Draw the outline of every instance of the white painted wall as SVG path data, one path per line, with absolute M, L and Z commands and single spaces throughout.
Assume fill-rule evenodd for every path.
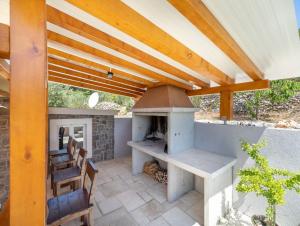
M 127 146 L 127 142 L 132 140 L 132 118 L 115 118 L 114 121 L 114 127 L 115 125 L 114 132 L 114 157 L 117 158 L 129 156 L 131 156 L 131 147 Z
M 238 178 L 235 176 L 239 168 L 251 166 L 253 163 L 244 152 L 241 151 L 240 146 L 240 140 L 245 139 L 251 142 L 256 142 L 263 139 L 267 140 L 268 145 L 262 153 L 267 156 L 272 166 L 296 171 L 300 171 L 300 130 L 288 129 L 279 129 L 259 127 L 251 127 L 231 125 L 223 125 L 208 123 L 203 123 L 195 122 L 195 146 L 202 149 L 230 156 L 237 157 L 237 163 L 234 169 L 234 188 L 238 182 Z M 300 195 L 298 195 L 294 192 L 288 192 L 286 196 L 286 205 L 278 207 L 278 221 L 280 225 L 289 226 L 298 226 L 300 223 Z M 265 209 L 265 203 L 263 199 L 257 198 L 255 194 L 249 194 L 245 195 L 237 192 L 234 189 L 233 196 L 234 206 L 246 214 L 250 216 L 254 214 L 263 214 Z

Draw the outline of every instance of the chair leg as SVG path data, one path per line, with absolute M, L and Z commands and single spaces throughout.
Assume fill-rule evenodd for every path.
M 94 209 L 90 209 L 90 210 L 87 217 L 88 219 L 88 225 L 90 226 L 94 226 L 93 210 Z
M 53 185 L 53 194 L 55 198 L 57 195 L 57 190 L 58 184 L 56 183 L 54 184 Z

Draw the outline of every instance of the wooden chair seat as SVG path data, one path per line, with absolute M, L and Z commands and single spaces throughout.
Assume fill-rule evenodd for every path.
M 71 163 L 73 160 L 74 162 L 74 160 L 73 156 L 68 154 L 69 155 L 64 155 L 55 157 L 51 159 L 51 163 L 56 166 L 63 164 Z
M 64 181 L 69 179 L 72 178 L 76 177 L 81 176 L 81 168 L 77 166 L 75 167 L 73 167 L 57 171 L 53 172 L 53 183 L 56 183 Z
M 89 210 L 93 205 L 89 203 L 89 195 L 88 191 L 84 188 L 83 189 L 79 189 L 75 191 L 65 194 L 49 199 L 47 203 L 48 207 L 48 211 L 47 224 L 54 225 L 59 225 L 63 222 L 67 220 L 71 220 L 87 214 Z
M 57 150 L 50 150 L 49 153 L 50 157 L 56 157 L 54 156 L 64 155 L 68 154 L 67 148 L 63 148 L 65 149 Z

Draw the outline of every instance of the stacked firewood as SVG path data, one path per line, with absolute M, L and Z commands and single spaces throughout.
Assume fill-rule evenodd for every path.
M 158 162 L 159 161 L 154 160 L 153 161 L 149 161 L 144 164 L 144 168 L 143 169 L 144 173 L 148 174 L 150 176 L 155 180 L 160 183 L 164 183 L 167 184 L 167 170 L 161 168 Z
M 167 176 L 167 171 L 163 169 L 161 169 L 157 171 L 155 175 L 155 179 L 157 182 L 167 184 L 167 179 L 168 181 Z

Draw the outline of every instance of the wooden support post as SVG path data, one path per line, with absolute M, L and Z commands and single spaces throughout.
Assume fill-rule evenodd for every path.
M 220 94 L 220 119 L 232 120 L 233 118 L 233 92 L 229 91 L 221 91 Z
M 47 48 L 46 21 L 46 5 L 45 0 L 28 0 L 24 1 L 16 0 L 10 0 L 10 53 L 11 67 L 10 90 L 10 226 L 31 225 L 45 225 L 46 211 L 46 140 L 47 118 Z

